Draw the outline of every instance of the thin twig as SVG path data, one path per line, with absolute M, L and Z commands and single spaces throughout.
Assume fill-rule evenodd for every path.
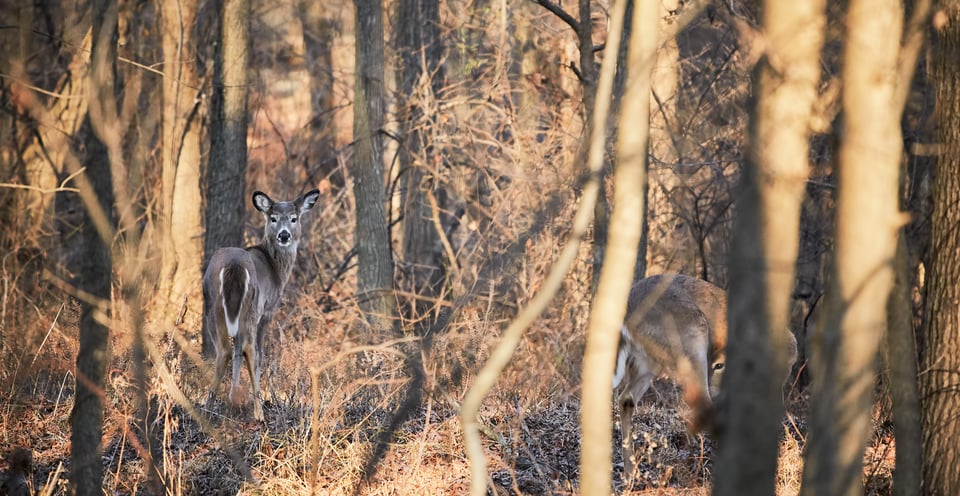
M 61 305 L 47 332 L 39 346 L 30 365 L 32 366 L 34 365 L 41 352 L 43 347 L 56 325 L 61 314 L 65 307 L 65 303 L 61 303 Z

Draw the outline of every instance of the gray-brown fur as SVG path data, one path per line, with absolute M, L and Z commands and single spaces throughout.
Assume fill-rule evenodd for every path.
M 230 341 L 233 337 L 233 356 L 232 379 L 228 397 L 232 403 L 234 392 L 239 382 L 241 362 L 245 362 L 251 381 L 254 399 L 254 418 L 263 421 L 263 414 L 260 393 L 260 360 L 267 328 L 279 303 L 294 264 L 301 235 L 300 217 L 315 206 L 320 192 L 314 189 L 292 201 L 274 202 L 265 194 L 259 191 L 253 194 L 253 204 L 265 216 L 265 231 L 261 244 L 246 248 L 228 247 L 217 250 L 212 257 L 203 277 L 204 309 L 208 337 L 214 344 L 216 373 L 208 401 L 212 400 L 223 378 L 229 357 Z
M 635 405 L 649 388 L 653 379 L 662 375 L 670 376 L 679 382 L 684 391 L 684 399 L 693 409 L 691 430 L 698 430 L 711 410 L 712 400 L 719 392 L 726 358 L 725 353 L 727 342 L 727 300 L 725 291 L 705 281 L 676 273 L 649 277 L 635 283 L 629 296 L 627 312 L 618 348 L 618 360 L 614 379 L 615 397 L 621 408 L 621 423 L 624 472 L 627 476 L 633 471 L 631 421 Z M 797 359 L 796 341 L 792 333 L 787 329 L 790 352 L 789 369 Z

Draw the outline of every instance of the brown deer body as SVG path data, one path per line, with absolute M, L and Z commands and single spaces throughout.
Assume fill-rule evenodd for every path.
M 265 233 L 260 244 L 246 248 L 228 247 L 217 250 L 211 258 L 203 278 L 204 309 L 207 337 L 214 345 L 216 374 L 208 399 L 209 404 L 223 379 L 230 353 L 232 337 L 232 378 L 228 398 L 233 402 L 240 375 L 241 361 L 245 361 L 253 389 L 254 419 L 263 421 L 262 401 L 260 395 L 260 363 L 264 339 L 292 270 L 301 236 L 300 216 L 309 211 L 317 202 L 319 191 L 313 190 L 292 201 L 275 202 L 259 190 L 252 195 L 253 204 L 265 217 Z
M 649 277 L 637 282 L 631 289 L 625 321 L 622 327 L 614 380 L 615 398 L 621 408 L 621 424 L 624 474 L 627 478 L 633 471 L 632 415 L 635 407 L 656 377 L 666 374 L 678 381 L 683 388 L 683 399 L 693 410 L 692 430 L 698 430 L 711 409 L 713 399 L 719 392 L 726 358 L 727 334 L 727 297 L 725 291 L 703 280 L 679 274 L 667 274 Z M 787 373 L 797 359 L 797 344 L 792 332 L 786 329 L 788 345 Z

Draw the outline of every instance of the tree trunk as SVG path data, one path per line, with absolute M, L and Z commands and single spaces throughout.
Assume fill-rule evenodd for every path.
M 437 108 L 436 102 L 445 80 L 440 61 L 442 53 L 439 29 L 439 0 L 412 0 L 399 3 L 398 39 L 402 60 L 399 85 L 401 92 L 401 116 L 399 121 L 407 126 L 404 133 L 405 143 L 399 149 L 401 170 L 406 170 L 406 184 L 404 201 L 403 246 L 404 261 L 412 293 L 430 299 L 438 295 L 445 277 L 441 236 L 443 226 L 437 224 L 444 216 L 446 195 L 437 175 L 444 164 L 433 148 L 437 117 L 432 110 Z M 413 321 L 422 316 L 431 305 L 423 299 L 413 303 Z
M 112 267 L 109 247 L 94 225 L 91 205 L 84 207 L 84 218 L 80 233 L 82 255 L 79 259 L 77 286 L 102 302 L 103 306 L 82 301 L 76 369 L 77 378 L 74 405 L 71 415 L 71 462 L 70 481 L 72 491 L 79 496 L 102 494 L 103 464 L 101 459 L 106 368 L 109 362 L 109 330 L 102 322 L 106 303 L 110 301 Z M 93 35 L 92 48 L 93 66 L 104 69 L 94 73 L 94 84 L 113 97 L 115 89 L 115 69 L 118 15 L 116 0 L 100 0 L 92 2 Z M 94 133 L 89 114 L 82 130 L 86 143 L 86 174 L 101 209 L 110 213 L 113 200 L 112 187 L 108 149 Z
M 196 44 L 193 38 L 197 9 L 196 0 L 162 1 L 163 73 L 162 177 L 161 226 L 162 259 L 156 317 L 169 323 L 175 318 L 184 298 L 190 296 L 199 296 L 203 247 L 202 242 L 200 179 L 199 175 L 201 162 L 199 104 L 200 91 L 196 65 Z
M 614 203 L 611 215 L 610 231 L 596 295 L 591 310 L 587 333 L 587 341 L 583 364 L 583 380 L 581 408 L 582 447 L 580 456 L 581 490 L 582 494 L 609 494 L 611 490 L 612 440 L 611 415 L 612 392 L 611 387 L 620 327 L 625 316 L 627 296 L 631 285 L 641 234 L 641 226 L 638 220 L 644 209 L 651 80 L 651 72 L 657 46 L 657 14 L 660 0 L 638 0 L 635 4 L 627 60 L 627 82 L 618 121 L 620 129 L 630 129 L 631 133 L 620 133 L 617 142 L 617 163 L 614 179 Z
M 885 362 L 887 367 L 892 405 L 893 426 L 896 439 L 896 452 L 893 495 L 898 496 L 909 496 L 914 494 L 921 485 L 922 458 L 920 420 L 921 415 L 917 382 L 917 356 L 911 299 L 911 278 L 908 252 L 905 236 L 902 232 L 898 240 L 896 257 L 894 263 L 894 283 L 887 307 L 888 321 Z
M 939 141 L 942 147 L 934 182 L 930 276 L 925 313 L 925 344 L 922 355 L 920 382 L 922 413 L 923 479 L 925 494 L 934 495 L 960 494 L 960 423 L 956 414 L 960 409 L 960 259 L 960 229 L 960 154 L 960 128 L 956 125 L 960 116 L 960 76 L 955 65 L 960 58 L 960 2 L 952 1 L 942 5 L 940 13 L 947 16 L 933 36 L 932 74 L 937 98 Z
M 662 0 L 658 16 L 658 38 L 660 42 L 652 75 L 649 159 L 647 165 L 648 180 L 646 184 L 645 200 L 641 241 L 637 256 L 637 265 L 634 278 L 638 280 L 646 276 L 649 263 L 648 239 L 651 222 L 657 223 L 658 219 L 650 217 L 651 203 L 660 198 L 662 203 L 666 201 L 656 187 L 651 191 L 650 184 L 663 182 L 669 176 L 673 177 L 672 168 L 677 165 L 679 158 L 676 124 L 677 113 L 676 106 L 679 81 L 679 47 L 676 39 L 678 18 L 677 14 L 681 6 L 679 0 Z M 667 173 L 657 173 L 658 169 Z
M 354 110 L 354 152 L 353 159 L 354 191 L 356 207 L 356 246 L 358 254 L 358 281 L 357 296 L 361 310 L 366 314 L 369 323 L 381 332 L 392 329 L 396 307 L 393 292 L 393 262 L 385 211 L 384 170 L 382 144 L 382 130 L 384 119 L 384 38 L 382 6 L 380 0 L 356 0 L 356 72 Z
M 725 398 L 718 428 L 720 448 L 714 490 L 717 495 L 749 494 L 770 494 L 774 492 L 779 448 L 778 441 L 784 409 L 781 390 L 786 373 L 789 347 L 783 329 L 789 328 L 789 308 L 799 243 L 800 210 L 809 171 L 808 152 L 808 124 L 816 98 L 820 74 L 819 58 L 824 36 L 825 0 L 801 2 L 766 2 L 762 19 L 769 57 L 759 62 L 755 72 L 757 98 L 751 121 L 751 144 L 744 170 L 731 252 L 730 288 L 728 321 L 730 333 L 723 387 Z
M 897 0 L 852 0 L 849 7 L 842 98 L 844 117 L 840 155 L 839 198 L 837 216 L 835 272 L 826 296 L 826 317 L 813 336 L 810 364 L 812 383 L 810 429 L 801 495 L 862 495 L 862 462 L 865 445 L 872 431 L 871 419 L 877 352 L 887 323 L 885 308 L 893 282 L 892 266 L 901 219 L 898 210 L 899 168 L 902 150 L 900 111 L 895 104 L 903 15 L 901 2 Z
M 333 57 L 334 41 L 340 36 L 338 23 L 332 16 L 333 8 L 322 2 L 311 0 L 301 0 L 299 5 L 302 18 L 303 38 L 308 62 L 306 66 L 310 76 L 311 110 L 309 145 L 308 149 L 314 151 L 310 156 L 323 175 L 332 178 L 331 182 L 339 188 L 344 184 L 337 158 L 336 145 L 336 131 L 334 117 L 334 78 L 332 68 L 334 64 Z
M 218 248 L 230 246 L 243 246 L 243 223 L 246 211 L 245 178 L 247 155 L 247 135 L 248 119 L 247 106 L 249 54 L 250 0 L 220 0 L 219 42 L 214 61 L 214 88 L 212 104 L 210 164 L 207 169 L 204 250 L 204 265 Z M 213 344 L 207 340 L 208 332 L 203 332 L 202 348 L 204 356 L 212 356 Z

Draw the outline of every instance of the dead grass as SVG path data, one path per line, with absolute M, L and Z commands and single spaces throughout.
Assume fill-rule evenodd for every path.
M 456 321 L 449 332 L 437 338 L 424 364 L 427 374 L 425 399 L 395 435 L 372 481 L 361 482 L 364 466 L 380 433 L 401 401 L 408 380 L 400 350 L 410 343 L 403 341 L 363 348 L 346 339 L 355 323 L 346 308 L 325 317 L 288 307 L 281 324 L 286 338 L 272 347 L 265 426 L 252 422 L 249 402 L 235 407 L 218 398 L 210 410 L 200 409 L 215 428 L 208 432 L 158 384 L 153 386 L 168 494 L 355 494 L 464 494 L 469 483 L 456 402 L 469 382 L 470 372 L 496 337 L 496 327 L 477 320 Z M 491 480 L 497 494 L 577 494 L 579 439 L 576 358 L 583 341 L 570 325 L 562 329 L 557 315 L 548 327 L 543 322 L 530 332 L 514 363 L 480 413 L 491 435 L 485 441 Z M 26 446 L 33 454 L 35 466 L 29 480 L 33 490 L 66 495 L 70 442 L 69 416 L 74 383 L 68 346 L 58 345 L 26 354 L 46 366 L 20 370 L 17 381 L 6 381 L 0 415 L 3 446 Z M 675 386 L 658 380 L 657 391 L 648 395 L 633 420 L 638 437 L 638 469 L 629 483 L 623 479 L 619 452 L 615 456 L 615 490 L 624 495 L 698 495 L 710 493 L 714 444 L 708 437 L 686 435 Z M 137 495 L 148 483 L 132 429 L 133 408 L 126 353 L 115 347 L 107 394 L 109 402 L 104 429 L 105 492 Z M 777 495 L 798 494 L 802 464 L 804 398 L 794 398 L 782 442 Z M 865 477 L 869 494 L 889 494 L 894 451 L 890 433 L 881 428 L 867 451 Z M 197 404 L 207 395 L 200 368 L 189 367 L 186 355 L 171 345 L 165 356 L 176 368 L 181 386 Z M 69 343 L 76 329 L 59 322 L 49 338 Z M 311 369 L 318 369 L 316 398 L 311 383 Z M 296 326 L 305 326 L 300 340 L 289 338 Z M 463 350 L 473 347 L 476 354 L 467 359 Z M 459 381 L 453 377 L 456 366 L 462 367 Z M 472 320 L 478 314 L 463 312 Z M 248 468 L 252 479 L 242 476 Z

